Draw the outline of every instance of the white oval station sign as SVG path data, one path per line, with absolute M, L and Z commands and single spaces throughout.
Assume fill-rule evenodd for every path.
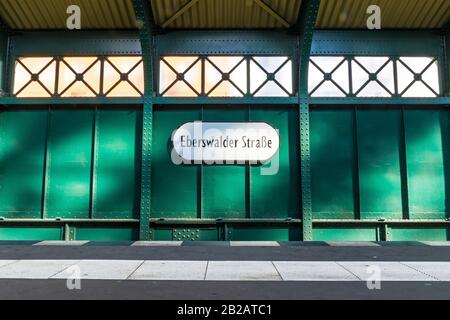
M 185 163 L 230 164 L 242 162 L 263 163 L 268 161 L 277 153 L 279 146 L 279 136 L 277 131 L 265 122 L 207 122 L 197 121 L 186 123 L 174 131 L 172 139 L 174 153 Z

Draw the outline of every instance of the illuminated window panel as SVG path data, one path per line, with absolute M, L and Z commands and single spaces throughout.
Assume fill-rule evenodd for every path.
M 17 59 L 15 67 L 13 92 L 18 97 L 97 97 L 101 96 L 112 97 L 138 97 L 143 95 L 144 87 L 144 74 L 142 56 L 110 56 L 106 57 L 86 56 L 59 58 L 51 57 L 26 57 Z
M 27 58 L 18 58 L 15 65 L 14 82 L 14 86 L 13 91 L 15 96 L 20 97 L 50 97 L 53 95 L 55 84 L 56 62 L 53 57 L 31 57 Z
M 115 57 L 107 57 L 104 62 L 103 89 L 104 94 L 108 97 L 129 97 L 142 96 L 144 89 L 144 77 L 143 62 L 141 57 L 134 56 L 117 56 Z
M 346 97 L 350 96 L 363 97 L 434 97 L 439 96 L 440 92 L 438 63 L 436 58 L 426 57 L 403 57 L 397 58 L 377 56 L 336 57 L 330 56 L 311 57 L 309 66 L 308 87 L 310 95 L 314 97 Z
M 100 81 L 101 65 L 100 60 L 96 57 L 65 57 L 60 62 L 58 80 L 58 94 L 62 97 L 96 97 L 100 92 Z
M 172 57 L 164 57 L 160 62 L 160 72 L 159 91 L 160 95 L 167 96 L 191 97 L 200 95 L 202 84 L 202 79 L 201 60 L 195 56 L 174 56 Z
M 308 87 L 311 96 L 320 97 L 332 96 L 337 97 L 344 97 L 348 95 L 349 91 L 349 81 L 348 62 L 346 58 L 341 56 L 329 56 L 327 57 L 317 57 L 311 58 L 309 66 L 309 78 Z
M 288 96 L 292 95 L 292 61 L 287 57 L 277 57 L 272 56 L 268 57 L 252 57 L 250 61 L 250 93 L 254 96 Z
M 436 59 L 427 57 L 402 57 L 397 60 L 398 89 L 401 96 L 406 97 L 434 97 L 438 96 L 440 91 L 439 82 L 439 77 L 438 64 Z
M 355 57 L 352 61 L 352 70 L 353 90 L 356 96 L 363 97 L 391 97 L 395 92 L 394 67 L 393 62 L 387 57 Z
M 205 62 L 205 94 L 212 97 L 233 97 L 244 96 L 247 89 L 247 71 L 244 57 L 234 56 L 217 56 L 213 57 L 208 57 Z
M 191 56 L 167 56 L 160 59 L 159 82 L 159 95 L 163 96 L 184 97 L 194 97 L 198 96 L 219 97 L 266 96 L 293 96 L 293 71 L 292 60 L 284 56 L 256 56 L 252 57 L 236 56 L 209 56 L 205 57 Z

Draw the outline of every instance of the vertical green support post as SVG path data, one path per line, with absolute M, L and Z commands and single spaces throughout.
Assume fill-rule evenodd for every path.
M 320 4 L 320 0 L 305 0 L 302 3 L 296 28 L 298 33 L 298 44 L 300 52 L 299 57 L 299 69 L 298 86 L 299 106 L 300 128 L 300 160 L 301 168 L 300 172 L 301 176 L 301 199 L 302 217 L 303 241 L 309 241 L 313 240 L 311 185 L 310 146 L 310 126 L 308 80 L 308 69 L 310 57 L 313 34 Z
M 444 70 L 446 71 L 446 78 L 445 76 L 446 82 L 446 86 L 444 89 L 444 95 L 446 96 L 450 96 L 450 21 L 448 21 L 446 25 L 445 25 L 443 29 L 444 31 L 444 44 L 445 42 L 444 51 L 444 60 L 445 66 Z
M 9 42 L 9 38 L 10 30 L 6 24 L 0 19 L 0 97 L 7 95 L 8 90 L 7 85 L 8 70 L 7 66 L 8 62 Z
M 153 66 L 152 62 L 153 54 L 153 35 L 154 25 L 152 13 L 149 4 L 148 0 L 133 0 L 133 4 L 136 16 L 136 22 L 139 29 L 139 34 L 143 59 L 145 84 L 144 89 L 144 97 L 142 129 L 142 142 L 141 175 L 141 190 L 139 236 L 139 240 L 152 240 L 153 237 L 150 231 L 151 197 L 151 169 L 152 147 L 153 98 Z

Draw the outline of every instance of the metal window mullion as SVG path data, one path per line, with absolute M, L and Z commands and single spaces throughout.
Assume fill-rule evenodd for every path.
M 394 79 L 394 96 L 397 97 L 399 96 L 398 81 L 398 58 L 396 57 L 394 58 L 392 58 L 393 65 Z
M 352 65 L 353 57 L 348 57 L 347 59 L 348 67 L 349 85 L 349 91 L 347 95 L 348 96 L 352 97 L 353 95 L 353 82 Z

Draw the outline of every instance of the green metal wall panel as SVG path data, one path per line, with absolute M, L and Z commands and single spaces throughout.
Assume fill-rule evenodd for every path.
M 44 152 L 47 121 L 47 112 L 40 110 L 22 110 L 8 111 L 4 109 L 0 111 L 0 216 L 12 218 L 40 218 L 41 214 L 41 199 L 43 186 Z
M 47 158 L 45 212 L 45 216 L 49 218 L 89 218 L 90 202 L 90 192 L 91 160 L 93 128 L 93 118 L 94 112 L 90 110 L 57 110 L 50 112 L 50 120 L 48 142 Z
M 443 241 L 450 240 L 449 233 L 449 229 L 443 228 L 432 228 L 426 227 L 416 228 L 396 227 L 390 229 L 391 241 Z
M 378 229 L 374 227 L 372 228 L 368 227 L 354 228 L 349 227 L 347 228 L 314 228 L 313 233 L 314 240 L 321 241 L 379 241 L 378 234 Z
M 201 181 L 202 189 L 202 218 L 245 218 L 248 213 L 247 201 L 246 176 L 246 165 L 203 165 Z M 204 108 L 202 116 L 203 121 L 216 122 L 238 122 L 247 121 L 249 112 L 247 108 L 237 108 L 229 106 L 222 108 Z
M 93 172 L 93 185 L 92 214 L 94 218 L 138 218 L 139 210 L 139 183 L 140 179 L 138 176 L 139 170 L 140 152 L 141 112 L 135 110 L 107 109 L 100 108 L 96 113 L 94 146 L 95 152 L 94 160 L 95 164 Z
M 229 237 L 229 241 L 269 241 L 267 240 L 276 241 L 284 241 L 295 240 L 293 237 L 289 237 L 291 233 L 289 228 L 284 227 L 269 227 L 258 226 L 254 227 L 233 227 L 231 234 Z
M 170 139 L 173 131 L 183 124 L 190 121 L 196 120 L 200 120 L 201 113 L 199 109 L 183 106 L 178 108 L 173 107 L 163 108 L 156 107 L 154 111 L 153 142 L 152 171 L 152 201 L 152 213 L 154 217 L 175 218 L 179 217 L 188 218 L 196 218 L 199 212 L 198 199 L 199 192 L 197 179 L 199 167 L 195 165 L 175 165 L 171 160 L 170 149 L 171 151 L 171 143 Z
M 444 147 L 450 138 L 446 133 L 446 127 L 448 123 L 445 118 L 449 116 L 447 111 L 431 110 L 410 110 L 404 111 L 406 146 L 406 154 L 408 181 L 409 217 L 415 219 L 446 218 L 446 196 L 444 170 Z
M 2 226 L 0 229 L 0 239 L 3 240 L 62 240 L 62 228 L 58 226 L 53 227 L 51 226 L 40 227 L 38 226 Z
M 298 146 L 299 142 L 298 121 L 298 108 L 286 107 L 259 107 L 253 107 L 250 111 L 250 121 L 262 121 L 267 123 L 277 130 L 280 136 L 280 148 L 277 156 L 270 162 L 261 166 L 252 166 L 250 173 L 250 214 L 251 218 L 295 218 L 300 219 L 299 182 L 299 161 Z M 274 201 L 274 195 L 276 195 L 276 201 Z
M 311 166 L 312 170 L 311 175 L 312 201 L 313 215 L 315 219 L 325 218 L 329 219 L 334 218 L 347 219 L 351 219 L 355 217 L 355 196 L 357 197 L 358 190 L 355 190 L 355 148 L 354 111 L 346 109 L 344 110 L 314 110 L 310 113 L 311 117 Z
M 139 232 L 138 228 L 117 226 L 112 226 L 107 227 L 77 227 L 75 232 L 76 236 L 76 240 L 106 241 L 128 241 L 137 240 Z
M 361 218 L 402 218 L 403 214 L 401 185 L 400 164 L 400 152 L 401 112 L 398 110 L 357 110 L 357 119 L 358 159 L 359 166 Z

